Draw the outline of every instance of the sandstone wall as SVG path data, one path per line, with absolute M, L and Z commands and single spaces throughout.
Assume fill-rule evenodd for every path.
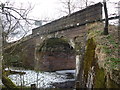
M 35 55 L 34 57 L 35 51 L 35 44 L 34 39 L 29 39 L 31 40 L 27 40 L 26 42 L 15 45 L 10 48 L 5 50 L 4 55 L 4 61 L 5 61 L 7 66 L 11 66 L 11 65 L 19 67 L 20 66 L 24 67 L 25 68 L 29 68 L 33 69 L 35 64 L 34 65 Z
M 68 39 L 69 42 L 71 39 L 75 39 L 75 37 L 81 37 L 81 41 L 78 42 L 82 42 L 84 38 L 84 37 L 86 30 L 86 26 L 84 24 L 87 21 L 94 20 L 98 20 L 102 18 L 102 5 L 103 4 L 99 3 L 94 5 L 88 7 L 88 8 L 82 10 L 74 13 L 69 16 L 65 16 L 65 17 L 59 19 L 47 24 L 37 28 L 33 29 L 33 34 L 27 37 L 22 41 L 17 44 L 18 43 L 11 44 L 10 47 L 7 47 L 6 53 L 8 53 L 6 56 L 6 58 L 10 56 L 11 57 L 16 59 L 16 56 L 23 64 L 24 62 L 23 66 L 27 67 L 31 67 L 32 68 L 36 65 L 38 65 L 34 63 L 36 62 L 36 58 L 38 58 L 36 54 L 38 47 L 43 43 L 44 39 L 54 37 L 64 37 Z M 47 57 L 51 61 L 47 61 L 52 64 L 51 65 L 55 64 L 56 65 L 59 64 L 59 61 L 63 61 L 62 63 L 63 65 L 64 60 L 68 60 L 67 59 L 65 56 L 64 58 L 58 57 L 58 61 L 54 61 L 57 58 L 51 57 Z M 67 67 L 69 69 L 74 68 L 75 64 L 75 58 L 73 63 L 73 59 L 72 55 L 68 54 L 68 56 L 70 60 L 69 65 L 64 65 L 64 67 Z M 13 48 L 16 47 L 14 52 L 13 53 L 9 55 L 10 50 L 11 52 L 11 48 Z M 52 62 L 51 60 L 54 58 L 54 59 Z M 81 25 L 83 24 L 83 26 L 78 26 Z M 61 67 L 61 69 L 65 69 L 63 68 Z M 58 68 L 56 67 L 55 67 L 56 69 Z M 48 59 L 43 59 L 46 60 Z M 56 64 L 54 63 L 56 62 Z M 72 62 L 72 66 L 71 64 Z
M 100 20 L 102 17 L 102 5 L 103 4 L 99 3 L 88 7 L 84 9 L 74 13 L 68 16 L 63 17 L 57 20 L 51 22 L 40 27 L 33 29 L 33 35 L 37 34 L 38 32 L 41 36 L 41 34 L 46 34 L 62 30 L 63 29 L 77 25 L 79 25 L 83 24 L 87 21 L 89 21 Z

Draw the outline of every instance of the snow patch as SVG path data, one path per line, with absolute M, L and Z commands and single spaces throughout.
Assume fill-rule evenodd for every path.
M 36 84 L 38 88 L 52 88 L 50 87 L 54 88 L 52 85 L 52 83 L 56 83 L 57 81 L 57 83 L 62 82 L 71 81 L 75 80 L 73 78 L 71 79 L 67 79 L 67 77 L 66 73 L 70 73 L 74 74 L 75 72 L 75 70 L 67 70 L 52 72 L 36 72 L 32 70 L 14 70 L 17 71 L 26 72 L 26 74 L 25 75 L 21 75 L 21 76 L 17 74 L 13 75 L 9 75 L 9 78 L 18 86 L 22 86 L 20 85 L 25 86 L 30 86 L 32 84 Z

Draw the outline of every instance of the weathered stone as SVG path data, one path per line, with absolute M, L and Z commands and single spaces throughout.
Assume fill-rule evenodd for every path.
M 57 38 L 53 38 L 49 39 L 43 42 L 46 42 L 42 44 L 37 53 L 38 55 L 37 54 L 38 58 L 38 61 L 35 62 L 37 62 L 36 66 L 37 64 L 36 68 L 37 70 L 46 71 L 54 71 L 58 70 L 71 69 L 75 69 L 75 54 L 73 49 L 68 43 L 68 42 L 63 39 Z
M 17 87 L 7 76 L 3 75 L 2 76 L 2 82 L 5 86 L 6 88 L 11 89 L 16 89 Z
M 75 64 L 74 57 L 75 59 L 74 55 L 67 53 L 68 52 L 62 53 L 58 52 L 55 54 L 54 52 L 54 56 L 58 56 L 58 58 L 49 56 L 48 52 L 47 51 L 43 57 L 43 54 L 45 53 L 38 53 L 38 49 L 45 39 L 55 37 L 64 37 L 68 39 L 68 43 L 71 41 L 69 40 L 74 40 L 75 37 L 79 36 L 84 36 L 86 31 L 86 27 L 85 22 L 91 20 L 97 20 L 101 19 L 102 15 L 102 4 L 100 3 L 97 4 L 93 5 L 85 9 L 74 13 L 69 16 L 64 17 L 49 23 L 40 27 L 33 29 L 33 34 L 29 36 L 28 36 L 22 40 L 21 41 L 20 43 L 15 43 L 8 45 L 11 46 L 6 48 L 14 47 L 14 46 L 16 47 L 14 52 L 13 56 L 16 56 L 17 53 L 19 56 L 18 64 L 20 64 L 20 62 L 22 62 L 21 66 L 27 68 L 32 68 L 32 69 L 37 66 L 38 66 L 37 63 L 41 57 L 45 60 L 49 59 L 47 63 L 51 63 L 50 65 L 54 64 L 56 64 L 52 62 L 54 62 L 59 63 L 58 67 L 59 66 L 61 65 L 61 69 L 65 69 L 62 67 L 71 67 L 67 69 L 73 69 L 73 67 Z M 55 48 L 56 46 L 53 48 L 55 49 L 49 48 L 47 48 L 47 50 L 56 51 L 57 49 Z M 60 63 L 60 61 L 62 62 L 67 61 L 68 58 L 69 60 L 68 65 L 64 65 L 67 63 Z M 58 70 L 57 67 L 57 63 L 53 70 Z M 75 42 L 73 41 L 71 46 L 76 46 L 73 43 Z M 79 45 L 79 42 L 83 42 L 82 41 L 77 41 Z M 63 48 L 59 47 L 59 51 L 60 50 Z M 81 37 L 81 39 L 79 40 L 83 40 L 83 37 Z M 66 51 L 67 47 L 66 49 L 62 49 L 65 51 Z M 47 68 L 52 66 L 50 66 L 48 65 Z M 5 52 L 7 53 L 11 52 L 9 51 L 10 52 Z M 44 65 L 44 62 L 40 62 L 43 63 Z M 46 48 L 43 49 L 46 50 Z M 78 48 L 77 50 L 79 51 Z M 46 56 L 47 54 L 47 58 Z M 97 16 L 94 16 L 95 15 Z M 54 45 L 54 42 L 53 43 Z M 61 55 L 58 55 L 59 54 Z M 55 60 L 56 59 L 58 60 Z

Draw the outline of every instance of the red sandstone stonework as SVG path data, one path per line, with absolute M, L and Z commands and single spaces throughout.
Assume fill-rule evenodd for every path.
M 52 53 L 52 56 L 51 53 L 44 53 L 44 54 L 39 60 L 38 69 L 42 71 L 53 71 L 60 70 L 71 69 L 75 69 L 75 62 L 76 64 L 75 59 L 75 55 L 61 52 L 55 53 L 56 52 Z

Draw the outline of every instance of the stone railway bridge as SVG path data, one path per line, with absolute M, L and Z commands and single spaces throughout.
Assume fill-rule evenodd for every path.
M 78 68 L 79 66 L 77 62 L 80 58 L 79 55 L 84 52 L 82 52 L 82 49 L 85 45 L 86 36 L 87 30 L 86 26 L 87 26 L 86 22 L 92 21 L 96 21 L 102 19 L 102 5 L 101 3 L 97 3 L 97 4 L 90 6 L 84 9 L 74 13 L 68 16 L 63 17 L 57 20 L 51 22 L 40 27 L 36 28 L 32 30 L 32 35 L 26 37 L 19 41 L 6 46 L 5 55 L 6 55 L 5 59 L 8 59 L 6 58 L 11 57 L 11 59 L 16 59 L 13 62 L 14 65 L 21 65 L 21 62 L 23 67 L 28 68 L 39 70 L 47 71 L 51 71 L 67 69 L 75 69 L 76 67 Z M 9 52 L 13 51 L 12 52 L 12 53 Z M 18 62 L 17 63 L 17 64 L 14 63 Z

